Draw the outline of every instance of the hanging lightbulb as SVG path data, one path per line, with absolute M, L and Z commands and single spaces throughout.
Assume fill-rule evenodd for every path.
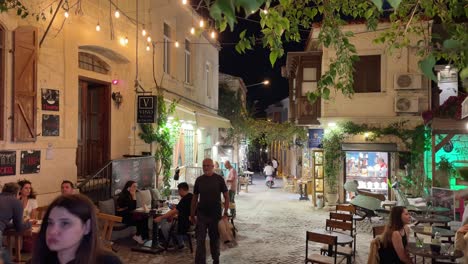
M 216 33 L 213 29 L 213 32 L 212 30 L 210 35 L 212 39 L 215 39 L 216 37 Z
M 120 13 L 118 9 L 117 9 L 114 14 L 115 18 L 119 18 L 120 17 Z
M 204 20 L 202 20 L 204 19 L 200 20 L 199 24 L 200 28 L 203 28 L 204 26 Z
M 175 41 L 175 47 L 178 48 L 179 46 L 179 42 L 177 41 Z
M 151 42 L 151 40 L 152 40 L 150 36 L 147 37 L 147 42 Z
M 96 30 L 98 33 L 101 29 L 101 25 L 100 27 L 99 21 L 96 26 Z
M 125 38 L 125 44 L 128 44 L 129 41 L 127 35 Z
M 146 51 L 150 51 L 150 48 L 149 43 L 146 47 Z
M 187 0 L 182 0 L 182 4 L 185 5 L 187 4 Z
M 193 36 L 195 33 L 195 28 L 193 27 L 191 27 L 190 32 Z
M 264 14 L 268 14 L 268 10 L 266 9 L 264 9 L 263 12 Z
M 119 43 L 123 46 L 125 46 L 126 42 L 125 44 L 125 38 L 121 37 L 119 40 Z
M 69 18 L 69 14 L 68 11 L 65 11 L 64 16 L 65 18 Z
M 147 34 L 147 32 L 143 27 L 142 32 L 142 36 L 146 36 Z

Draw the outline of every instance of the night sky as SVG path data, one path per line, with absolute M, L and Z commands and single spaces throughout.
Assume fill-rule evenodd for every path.
M 281 66 L 285 65 L 287 51 L 303 51 L 305 40 L 300 43 L 290 43 L 285 45 L 285 54 L 282 58 L 278 59 L 274 67 L 271 66 L 269 59 L 269 54 L 268 50 L 263 48 L 261 44 L 257 44 L 253 50 L 249 50 L 244 54 L 240 54 L 236 51 L 233 43 L 237 43 L 239 39 L 239 34 L 245 29 L 247 29 L 247 36 L 249 32 L 260 32 L 260 24 L 253 22 L 239 19 L 239 23 L 235 25 L 235 29 L 232 33 L 228 27 L 218 38 L 222 46 L 219 60 L 220 68 L 220 72 L 236 76 L 241 77 L 246 85 L 258 83 L 267 78 L 270 82 L 269 86 L 259 85 L 248 87 L 247 99 L 249 107 L 255 100 L 259 100 L 258 107 L 261 110 L 254 115 L 258 117 L 265 116 L 264 109 L 269 105 L 283 99 L 288 96 L 288 79 L 281 77 Z M 250 16 L 249 19 L 259 20 L 258 16 Z

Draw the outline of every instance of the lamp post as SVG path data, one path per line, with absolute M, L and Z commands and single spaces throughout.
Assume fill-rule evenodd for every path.
M 257 83 L 244 86 L 247 87 L 245 88 L 254 86 L 259 85 L 269 85 L 270 81 L 269 83 L 269 80 L 264 80 L 264 81 Z

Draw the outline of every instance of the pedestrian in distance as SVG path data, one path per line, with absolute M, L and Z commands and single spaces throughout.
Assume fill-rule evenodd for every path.
M 237 172 L 233 166 L 231 164 L 229 160 L 225 160 L 225 166 L 229 171 L 228 177 L 227 178 L 227 182 L 229 198 L 231 204 L 235 204 L 235 197 L 237 189 L 238 177 Z M 235 217 L 235 208 L 231 208 L 231 216 Z
M 49 206 L 45 214 L 35 246 L 33 256 L 30 263 L 35 264 L 66 264 L 70 263 L 77 264 L 122 264 L 121 260 L 113 253 L 102 248 L 99 242 L 99 233 L 95 208 L 92 202 L 86 196 L 79 194 L 63 195 L 56 198 Z
M 220 250 L 220 241 L 219 236 L 218 223 L 223 216 L 223 220 L 227 220 L 228 216 L 229 200 L 227 187 L 223 177 L 214 173 L 214 164 L 212 159 L 206 158 L 208 159 L 203 160 L 203 174 L 196 179 L 194 187 L 194 194 L 191 206 L 191 220 L 193 224 L 196 224 L 196 234 L 197 245 L 195 259 L 195 264 L 206 264 L 206 255 L 205 242 L 207 231 L 210 239 L 210 248 L 211 256 L 213 260 L 212 264 L 219 264 Z M 221 200 L 221 193 L 224 197 L 224 211 L 222 215 Z

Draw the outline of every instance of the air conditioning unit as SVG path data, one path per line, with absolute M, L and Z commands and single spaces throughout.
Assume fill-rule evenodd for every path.
M 418 113 L 419 111 L 419 101 L 418 97 L 398 96 L 397 97 L 396 95 L 394 104 L 395 112 L 400 113 Z
M 421 89 L 422 87 L 422 75 L 418 74 L 413 74 L 405 73 L 403 74 L 396 74 L 394 77 L 394 89 L 397 90 L 402 90 Z

